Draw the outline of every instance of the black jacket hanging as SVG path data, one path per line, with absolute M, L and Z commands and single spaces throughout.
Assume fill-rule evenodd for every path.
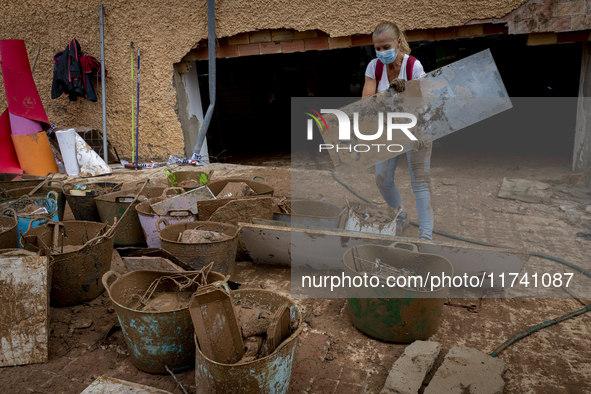
M 51 95 L 52 99 L 58 98 L 64 93 L 68 93 L 70 101 L 76 101 L 78 97 L 85 97 L 84 80 L 80 59 L 83 55 L 80 45 L 76 39 L 72 39 L 68 44 L 65 50 L 54 57 L 54 71 Z

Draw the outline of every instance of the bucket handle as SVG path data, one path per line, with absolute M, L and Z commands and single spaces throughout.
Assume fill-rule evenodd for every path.
M 260 178 L 264 180 L 265 184 L 267 184 L 267 181 L 265 177 L 258 175 L 254 175 L 256 176 L 253 176 L 252 180 L 253 182 L 256 178 Z
M 16 211 L 14 209 L 10 208 L 7 208 L 3 210 L 2 214 L 5 216 L 8 216 L 5 214 L 10 213 L 12 213 L 13 217 L 15 221 L 18 221 L 18 217 Z
M 59 186 L 63 186 L 63 182 L 59 180 L 49 180 L 47 184 L 47 186 L 51 186 L 51 184 L 55 183 L 59 185 Z
M 58 196 L 56 192 L 52 190 L 53 191 L 49 191 L 46 197 L 48 199 L 52 199 L 57 202 L 58 198 Z
M 217 287 L 223 287 L 225 291 L 229 294 L 231 293 L 231 289 L 229 287 L 228 283 L 226 281 L 222 281 L 218 282 L 215 282 L 211 284 Z
M 123 202 L 119 200 L 126 199 L 130 199 L 130 197 L 133 201 L 133 197 L 127 196 L 119 196 L 115 197 L 115 202 Z M 131 202 L 129 201 L 122 201 L 125 202 Z
M 54 177 L 56 173 L 54 172 L 49 172 L 43 177 L 46 179 L 50 180 Z
M 163 173 L 164 173 L 171 184 L 177 184 L 176 179 L 174 174 L 169 168 L 165 168 L 163 171 Z
M 37 218 L 39 219 L 35 219 L 29 222 L 28 227 L 26 232 L 30 231 L 32 228 L 32 224 L 35 222 L 39 221 L 43 221 L 45 223 L 41 223 L 40 225 L 44 225 L 49 223 L 51 221 L 47 218 Z
M 169 210 L 166 214 L 167 216 L 176 217 L 184 217 L 191 216 L 193 215 L 191 211 L 189 210 L 171 209 L 173 210 Z
M 144 181 L 139 181 L 135 183 L 134 187 L 138 188 L 137 187 L 144 184 L 146 182 Z M 152 183 L 150 179 L 148 179 L 148 184 L 150 184 L 151 186 Z
M 164 189 L 162 193 L 161 198 L 168 198 L 167 192 L 171 190 L 177 190 L 184 194 L 185 190 L 185 189 L 181 187 L 168 187 Z
M 395 242 L 391 244 L 390 247 L 397 248 L 399 247 L 398 246 L 398 245 L 410 247 L 411 251 L 414 252 L 418 253 L 418 248 L 416 244 L 405 242 Z M 399 248 L 400 249 L 409 249 L 407 248 Z
M 160 223 L 164 223 L 163 222 L 167 225 L 164 227 L 170 226 L 170 224 L 166 218 L 161 218 L 156 221 L 155 225 L 158 232 L 159 234 L 161 230 L 160 227 Z
M 111 270 L 107 271 L 102 277 L 102 282 L 109 295 L 110 299 L 111 297 L 110 290 L 110 286 L 108 282 L 111 276 L 115 276 L 116 278 L 115 282 L 116 281 L 120 279 L 121 275 L 115 271 Z

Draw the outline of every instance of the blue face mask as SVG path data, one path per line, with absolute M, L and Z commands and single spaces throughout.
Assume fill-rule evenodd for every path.
M 376 52 L 376 56 L 381 62 L 385 64 L 388 64 L 393 63 L 397 56 L 397 54 L 394 48 L 380 52 Z

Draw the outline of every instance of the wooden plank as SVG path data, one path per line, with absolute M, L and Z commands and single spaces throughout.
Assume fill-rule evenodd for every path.
M 0 320 L 0 367 L 48 362 L 49 320 L 48 257 L 39 256 L 35 253 L 22 250 L 13 251 L 0 254 Z
M 129 272 L 139 270 L 151 270 L 162 271 L 181 272 L 186 270 L 173 263 L 169 260 L 165 258 L 157 256 L 156 257 L 143 256 L 139 257 L 123 257 L 122 259 L 126 269 Z

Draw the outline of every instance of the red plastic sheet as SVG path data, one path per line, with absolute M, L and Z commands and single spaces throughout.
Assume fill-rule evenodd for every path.
M 5 90 L 9 113 L 41 123 L 43 130 L 47 130 L 50 127 L 49 122 L 33 78 L 25 45 L 24 40 L 0 40 L 0 58 Z

